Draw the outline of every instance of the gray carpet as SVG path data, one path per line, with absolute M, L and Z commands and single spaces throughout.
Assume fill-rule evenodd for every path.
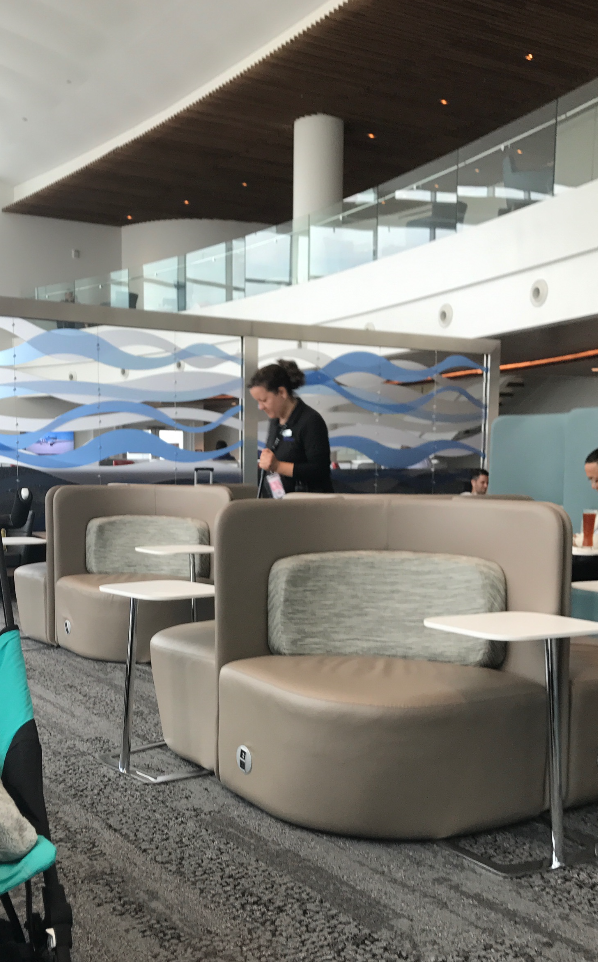
M 598 958 L 598 864 L 507 882 L 469 865 L 436 844 L 385 843 L 347 839 L 310 832 L 277 821 L 228 792 L 212 777 L 160 786 L 137 784 L 99 765 L 93 757 L 117 744 L 122 707 L 123 667 L 84 660 L 68 652 L 25 641 L 26 660 L 45 761 L 45 789 L 63 880 L 75 911 L 75 962 L 198 962 L 211 959 L 220 962 L 361 962 L 407 960 L 414 962 L 475 962 L 479 960 L 593 960 Z M 150 669 L 140 669 L 136 694 L 135 739 L 151 740 L 161 736 Z M 494 833 L 477 842 L 488 850 L 513 852 L 516 842 L 531 850 L 547 839 L 546 830 L 532 822 L 511 831 Z M 567 816 L 578 828 L 598 830 L 598 806 Z M 165 753 L 160 760 L 177 765 L 175 757 Z

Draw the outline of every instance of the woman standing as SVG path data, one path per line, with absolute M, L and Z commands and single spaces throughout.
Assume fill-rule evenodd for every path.
M 267 442 L 259 461 L 259 466 L 263 471 L 279 475 L 285 492 L 301 491 L 324 493 L 333 493 L 330 471 L 330 449 L 327 426 L 319 413 L 304 403 L 294 392 L 305 383 L 305 378 L 295 362 L 281 359 L 277 363 L 268 365 L 258 370 L 251 379 L 249 387 L 252 396 L 270 420 Z M 263 491 L 266 485 L 262 485 L 262 495 L 267 497 L 271 491 Z

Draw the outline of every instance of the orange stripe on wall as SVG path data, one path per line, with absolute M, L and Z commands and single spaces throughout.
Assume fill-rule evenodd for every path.
M 527 361 L 515 362 L 500 365 L 500 371 L 508 371 L 528 369 L 536 367 L 546 366 L 593 357 L 598 357 L 598 349 L 593 349 L 587 351 L 558 356 Z M 473 370 L 457 371 L 442 375 L 446 378 L 455 378 L 482 374 L 481 368 Z

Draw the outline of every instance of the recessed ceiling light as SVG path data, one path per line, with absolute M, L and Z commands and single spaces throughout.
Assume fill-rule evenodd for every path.
M 368 138 L 373 140 L 374 138 L 375 140 L 375 134 L 370 132 L 367 135 Z
M 438 189 L 439 185 L 437 184 L 434 185 L 435 189 Z
M 189 205 L 189 200 L 184 200 L 184 204 L 187 205 Z
M 517 154 L 521 155 L 523 153 L 522 149 L 517 148 L 519 149 L 517 149 Z
M 598 373 L 598 368 L 593 368 L 591 369 L 592 373 Z
M 132 215 L 128 214 L 127 216 L 126 214 L 127 220 L 132 220 Z
M 479 168 L 475 168 L 475 172 L 478 173 L 480 172 L 480 169 Z
M 448 103 L 448 101 L 444 98 L 440 100 L 440 103 L 443 105 L 447 105 Z
M 247 187 L 247 182 L 242 182 L 242 186 L 245 187 Z
M 528 53 L 525 57 L 526 60 L 529 61 L 533 60 L 533 55 L 530 53 Z

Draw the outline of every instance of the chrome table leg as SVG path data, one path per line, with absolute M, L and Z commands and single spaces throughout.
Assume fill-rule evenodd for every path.
M 99 760 L 104 764 L 138 781 L 153 784 L 157 784 L 202 776 L 212 774 L 207 770 L 198 766 L 192 770 L 163 774 L 155 776 L 130 767 L 130 755 L 150 750 L 166 747 L 166 742 L 160 741 L 151 743 L 132 749 L 131 744 L 133 697 L 136 665 L 138 600 L 131 597 L 130 602 L 128 644 L 125 677 L 124 708 L 122 736 L 120 754 L 105 754 L 99 756 Z
M 558 669 L 559 643 L 558 639 L 548 638 L 545 642 L 545 663 L 548 709 L 549 763 L 549 796 L 552 850 L 549 868 L 556 869 L 565 865 L 562 768 L 563 760 L 562 752 L 561 711 L 561 694 L 559 688 L 559 674 Z
M 132 712 L 134 687 L 134 681 L 136 665 L 137 634 L 136 629 L 138 605 L 138 599 L 130 598 L 130 604 L 128 642 L 127 655 L 125 674 L 125 684 L 123 726 L 119 764 L 119 771 L 125 774 L 129 773 L 131 746 Z
M 196 583 L 196 557 L 194 553 L 190 553 L 189 557 L 190 559 L 190 567 L 191 577 L 190 579 L 192 583 Z M 192 617 L 192 621 L 196 623 L 197 619 L 196 598 L 191 598 Z
M 572 831 L 568 836 L 578 847 L 578 851 L 566 855 L 563 804 L 563 792 L 562 710 L 560 685 L 563 681 L 559 676 L 559 666 L 560 644 L 564 639 L 546 638 L 545 643 L 545 665 L 547 696 L 548 736 L 549 808 L 549 821 L 551 832 L 551 857 L 520 863 L 499 863 L 471 851 L 458 840 L 446 840 L 440 844 L 468 860 L 498 875 L 509 877 L 518 877 L 540 871 L 558 869 L 566 866 L 594 860 L 598 855 L 598 840 L 583 833 Z

